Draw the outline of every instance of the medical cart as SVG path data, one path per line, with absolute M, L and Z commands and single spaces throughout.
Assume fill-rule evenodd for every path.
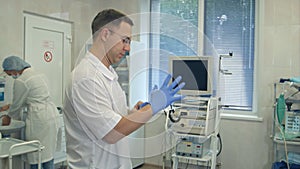
M 9 162 L 9 169 L 12 169 L 12 160 L 13 156 L 21 155 L 33 152 L 38 152 L 38 168 L 41 169 L 41 152 L 44 147 L 42 146 L 38 140 L 29 141 L 25 141 L 17 139 L 11 138 L 4 138 L 0 139 L 0 157 L 1 159 L 6 158 L 8 158 Z
M 282 160 L 287 160 L 287 155 L 291 155 L 291 153 L 295 153 L 300 154 L 300 87 L 290 82 L 285 82 L 283 83 L 274 83 L 274 108 L 273 117 L 272 134 L 274 155 L 273 160 L 274 162 L 278 162 Z M 280 115 L 279 104 L 283 105 L 281 111 L 285 114 Z M 284 99 L 280 100 L 280 95 L 284 95 Z M 280 102 L 283 100 L 283 103 Z
M 186 98 L 186 101 L 173 105 L 178 108 L 176 109 L 179 119 L 170 126 L 171 127 L 166 130 L 171 133 L 172 138 L 175 144 L 172 151 L 171 155 L 172 163 L 172 168 L 175 169 L 179 168 L 179 163 L 184 164 L 186 167 L 190 164 L 198 166 L 203 166 L 210 167 L 210 169 L 214 169 L 216 168 L 218 149 L 218 138 L 220 118 L 219 111 L 218 102 L 218 98 L 212 97 L 193 97 L 189 98 Z

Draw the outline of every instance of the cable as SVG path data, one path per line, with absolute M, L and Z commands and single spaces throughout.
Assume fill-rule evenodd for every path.
M 175 147 L 178 143 L 176 142 L 180 141 L 176 139 L 172 139 L 172 137 L 176 137 L 174 133 L 173 132 L 169 132 L 170 128 L 169 130 L 169 122 L 170 124 L 169 120 L 170 121 L 168 117 L 169 117 L 170 111 L 166 111 L 164 108 L 165 117 L 166 115 L 165 123 L 165 127 L 166 137 L 170 138 L 168 140 L 169 142 L 167 143 L 167 138 L 165 138 L 165 143 L 168 144 L 172 145 L 171 146 L 170 150 L 171 152 L 170 151 L 171 155 L 173 150 L 174 152 L 173 147 L 174 143 L 175 145 Z M 171 159 L 171 166 L 173 166 L 173 161 L 171 157 L 170 161 Z M 165 156 L 169 155 L 167 154 L 167 150 L 165 150 Z M 167 145 L 165 146 L 168 147 Z
M 300 91 L 297 91 L 295 92 L 286 98 L 286 99 L 290 99 L 289 98 L 294 96 L 300 92 Z
M 208 161 L 207 164 L 206 168 L 209 169 L 207 168 L 211 167 L 211 163 L 210 165 L 211 161 Z
M 291 169 L 290 168 L 288 157 L 287 144 L 286 140 L 285 135 L 281 127 L 278 122 L 276 122 L 275 118 L 274 120 L 277 125 L 276 125 L 278 128 L 281 134 L 283 139 L 285 152 L 285 156 L 287 167 L 287 169 Z
M 169 115 L 168 116 L 170 120 L 174 123 L 176 123 L 180 121 L 181 119 L 180 114 L 177 118 L 175 115 L 175 111 L 172 107 L 172 105 L 170 105 Z
M 220 133 L 218 133 L 217 136 L 219 140 L 219 144 L 220 144 L 219 150 L 217 154 L 218 157 L 222 151 L 223 145 L 222 146 L 222 141 Z
M 189 160 L 191 159 L 187 159 L 187 164 L 185 168 L 186 169 L 187 169 L 189 165 Z
M 282 136 L 284 143 L 285 150 L 286 162 L 288 169 L 290 169 L 288 158 L 287 145 L 284 133 L 283 134 L 282 128 L 278 126 L 279 129 L 282 135 Z

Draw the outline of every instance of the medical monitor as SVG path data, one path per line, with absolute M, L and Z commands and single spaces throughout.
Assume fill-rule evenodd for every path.
M 186 83 L 186 85 L 182 88 L 180 93 L 186 95 L 193 95 L 197 96 L 212 95 L 212 73 L 213 75 L 212 68 L 213 65 L 212 60 L 214 58 L 207 56 L 171 56 L 169 59 L 169 66 L 170 72 L 175 79 L 178 75 L 182 76 L 182 81 Z

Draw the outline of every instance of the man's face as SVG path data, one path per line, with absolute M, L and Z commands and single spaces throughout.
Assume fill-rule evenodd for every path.
M 109 38 L 107 47 L 109 48 L 107 54 L 108 59 L 110 60 L 111 64 L 115 64 L 119 62 L 121 59 L 121 58 L 125 56 L 126 51 L 130 51 L 131 32 L 131 27 L 128 23 L 124 22 L 121 22 L 120 27 L 114 27 L 109 30 L 110 32 L 110 38 Z

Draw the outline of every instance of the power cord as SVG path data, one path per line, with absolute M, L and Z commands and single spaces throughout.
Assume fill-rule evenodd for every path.
M 287 144 L 284 132 L 282 128 L 281 124 L 279 124 L 279 122 L 274 119 L 273 120 L 276 126 L 279 130 L 282 136 L 282 137 L 284 144 L 285 154 L 285 158 L 287 166 L 287 169 L 290 169 L 289 161 L 288 159 L 288 155 Z
M 189 161 L 190 159 L 187 160 L 187 164 L 185 168 L 185 169 L 189 169 L 188 168 L 190 162 Z
M 219 142 L 220 147 L 219 145 L 219 152 L 218 150 L 217 156 L 219 156 L 221 154 L 223 146 L 222 143 L 222 141 L 220 133 L 217 134 L 217 135 Z
M 176 116 L 175 111 L 172 105 L 170 105 L 170 109 L 168 113 L 164 110 L 165 115 L 169 118 L 171 122 L 175 123 L 179 122 L 181 118 L 180 115 Z
M 281 127 L 280 126 L 276 126 L 279 128 L 280 132 L 282 135 L 282 136 L 284 143 L 285 152 L 286 160 L 287 168 L 290 169 L 290 167 L 288 157 L 287 145 L 285 136 L 283 131 Z

